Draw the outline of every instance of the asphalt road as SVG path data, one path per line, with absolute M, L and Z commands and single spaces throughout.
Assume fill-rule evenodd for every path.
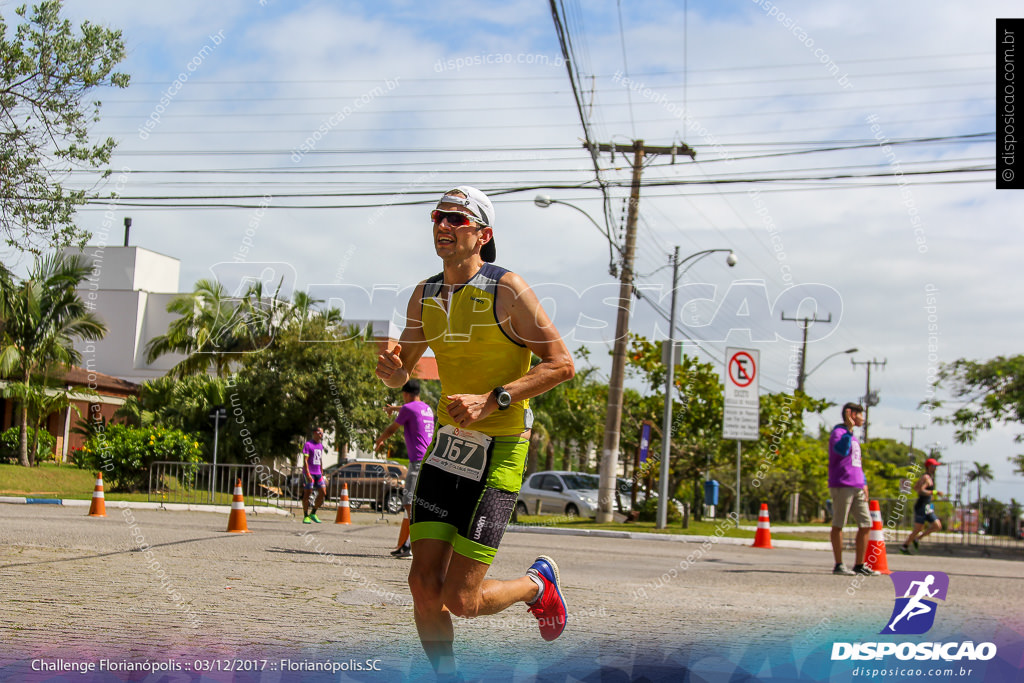
M 383 524 L 373 515 L 356 514 L 354 525 L 303 525 L 295 518 L 264 514 L 248 517 L 249 534 L 226 534 L 226 514 L 123 509 L 111 503 L 105 519 L 87 518 L 85 509 L 43 505 L 0 505 L 0 585 L 4 599 L 0 622 L 0 680 L 199 680 L 198 669 L 209 669 L 205 680 L 433 680 L 415 633 L 406 577 L 410 563 L 387 555 L 397 539 L 397 517 Z M 552 644 L 541 640 L 535 621 L 520 604 L 497 616 L 456 621 L 456 649 L 464 676 L 484 680 L 623 680 L 650 679 L 729 680 L 734 673 L 750 672 L 768 681 L 786 671 L 790 679 L 849 680 L 853 662 L 828 662 L 832 642 L 874 641 L 893 609 L 894 586 L 888 577 L 857 578 L 832 576 L 830 552 L 792 549 L 759 549 L 722 543 L 634 540 L 507 532 L 489 577 L 516 578 L 543 552 L 557 559 L 570 616 L 564 635 Z M 1006 671 L 1019 680 L 1024 642 L 1024 574 L 1020 561 L 894 555 L 888 558 L 890 569 L 941 571 L 950 575 L 950 590 L 926 639 L 996 641 Z M 98 671 L 103 667 L 145 668 L 132 674 Z M 303 670 L 324 666 L 335 669 L 330 677 Z M 955 680 L 996 680 L 976 673 Z M 148 670 L 167 666 L 172 676 Z

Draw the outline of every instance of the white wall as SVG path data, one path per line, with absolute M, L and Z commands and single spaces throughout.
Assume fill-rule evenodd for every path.
M 64 253 L 83 253 L 93 266 L 93 271 L 78 290 L 79 295 L 107 327 L 107 335 L 98 342 L 76 342 L 76 349 L 82 354 L 83 364 L 86 368 L 138 383 L 161 376 L 185 357 L 180 354 L 167 354 L 151 364 L 145 362 L 145 345 L 156 336 L 166 333 L 169 323 L 176 317 L 166 311 L 166 306 L 179 292 L 180 263 L 177 259 L 139 247 L 86 246 L 83 250 L 67 248 Z

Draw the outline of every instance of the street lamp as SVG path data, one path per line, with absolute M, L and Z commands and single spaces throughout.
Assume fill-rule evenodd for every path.
M 683 272 L 684 273 L 698 261 L 704 257 L 716 252 L 728 252 L 726 262 L 731 268 L 739 261 L 732 249 L 710 249 L 692 254 L 681 261 L 679 259 L 679 246 L 674 249 L 672 265 L 673 269 L 673 277 L 669 318 L 669 333 L 663 356 L 667 367 L 665 384 L 662 455 L 660 466 L 659 495 L 656 524 L 659 529 L 666 528 L 667 521 L 669 453 L 671 445 L 672 409 L 672 389 L 674 377 L 675 355 L 675 325 L 676 297 L 680 275 L 679 266 L 688 261 L 693 261 Z
M 858 352 L 859 348 L 851 348 L 846 350 L 833 353 L 827 356 L 809 371 L 800 376 L 798 384 L 801 389 L 803 388 L 805 380 L 827 361 L 833 357 L 844 354 L 850 354 Z
M 622 267 L 619 273 L 620 283 L 612 361 L 609 383 L 604 438 L 600 463 L 598 507 L 596 518 L 599 523 L 607 523 L 613 520 L 613 502 L 616 497 L 616 467 L 618 459 L 624 385 L 625 365 L 630 306 L 633 293 L 633 255 L 635 248 L 635 230 L 627 230 L 625 249 L 616 248 L 622 257 Z M 566 205 L 582 213 L 604 234 L 610 245 L 614 244 L 609 233 L 582 209 L 566 202 L 554 200 L 547 196 L 541 195 L 535 198 L 535 205 L 545 209 L 553 203 Z M 630 203 L 628 223 L 635 225 L 636 203 Z
M 547 208 L 553 204 L 559 204 L 571 208 L 585 216 L 602 234 L 609 243 L 612 246 L 617 250 L 620 256 L 624 256 L 623 250 L 611 239 L 606 229 L 601 227 L 591 215 L 581 208 L 571 203 L 555 199 L 547 195 L 539 194 L 534 198 L 534 204 L 540 208 Z M 611 275 L 615 276 L 614 263 L 609 271 Z
M 597 514 L 597 522 L 609 522 L 612 518 L 612 502 L 615 498 L 616 485 L 615 481 L 618 462 L 618 447 L 621 425 L 626 351 L 630 302 L 635 292 L 633 285 L 632 262 L 635 245 L 634 233 L 628 230 L 625 249 L 620 248 L 609 235 L 586 211 L 572 204 L 543 195 L 537 195 L 533 203 L 540 208 L 546 208 L 555 203 L 568 206 L 581 213 L 599 230 L 623 258 L 623 266 L 620 272 L 620 292 L 608 395 L 604 441 L 599 472 L 599 508 Z M 698 252 L 675 264 L 676 269 L 682 263 L 700 258 L 716 251 L 730 251 L 727 263 L 734 266 L 738 259 L 731 250 L 720 249 Z M 635 204 L 631 204 L 630 211 L 635 211 Z M 674 319 L 670 328 L 674 330 Z

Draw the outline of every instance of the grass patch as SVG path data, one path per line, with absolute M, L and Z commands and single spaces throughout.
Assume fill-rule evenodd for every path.
M 0 496 L 65 499 L 74 500 L 91 500 L 95 484 L 95 473 L 69 464 L 58 465 L 51 463 L 43 463 L 36 467 L 26 468 L 19 465 L 0 464 Z M 152 502 L 183 502 L 195 504 L 231 505 L 233 493 L 215 492 L 212 502 L 208 490 L 188 490 L 175 480 L 169 480 L 161 491 L 154 494 Z M 147 492 L 121 493 L 104 490 L 104 498 L 108 501 L 146 502 L 152 500 Z M 247 500 L 247 506 L 253 504 Z
M 45 498 L 91 498 L 95 482 L 95 473 L 80 469 L 72 465 L 58 465 L 44 462 L 37 467 L 28 468 L 11 464 L 0 464 L 0 496 L 19 496 Z
M 754 539 L 755 531 L 734 528 L 731 522 L 724 519 L 716 521 L 697 521 L 691 520 L 688 528 L 683 529 L 680 524 L 671 525 L 663 529 L 657 529 L 655 522 L 609 523 L 599 524 L 593 519 L 570 519 L 546 515 L 519 515 L 518 525 L 584 530 L 605 530 L 680 535 L 710 536 L 719 535 L 732 538 Z M 772 533 L 773 540 L 828 541 L 828 530 L 820 532 L 792 533 Z

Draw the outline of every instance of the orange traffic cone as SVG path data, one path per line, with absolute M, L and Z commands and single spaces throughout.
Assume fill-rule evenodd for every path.
M 766 503 L 762 503 L 759 514 L 756 534 L 752 547 L 761 548 L 766 548 L 770 549 L 773 547 L 771 543 L 770 525 L 768 507 Z
M 870 500 L 869 505 L 872 525 L 865 553 L 864 566 L 883 574 L 891 574 L 887 564 L 887 559 L 884 535 L 879 504 L 878 500 Z
M 410 533 L 409 526 L 411 522 L 407 513 L 403 518 L 401 525 L 398 545 L 395 550 L 397 550 L 403 547 L 409 539 Z
M 240 533 L 250 533 L 247 524 L 245 513 L 245 506 L 240 477 L 237 481 L 233 496 L 227 532 Z
M 106 517 L 105 510 L 105 501 L 102 477 L 102 473 L 98 472 L 88 516 L 93 517 Z
M 343 486 L 337 510 L 336 520 L 335 524 L 351 524 L 351 518 L 349 498 L 348 494 L 347 483 L 343 483 Z

